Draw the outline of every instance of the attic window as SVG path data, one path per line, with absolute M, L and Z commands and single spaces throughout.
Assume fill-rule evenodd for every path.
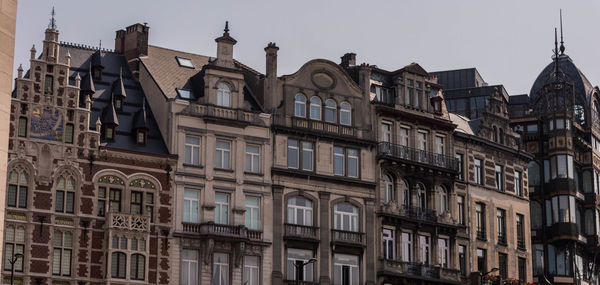
M 94 67 L 93 75 L 94 79 L 99 80 L 103 79 L 102 78 L 102 72 L 101 68 L 96 67 L 95 69 Z
M 190 90 L 184 89 L 176 89 L 177 92 L 180 98 L 185 99 L 190 99 L 192 98 L 192 94 Z
M 194 68 L 194 66 L 191 60 L 191 59 L 184 58 L 180 57 L 176 57 L 178 63 L 180 67 Z
M 146 142 L 146 138 L 147 134 L 145 130 L 142 130 L 138 129 L 136 135 L 136 142 L 139 144 L 144 145 Z
M 108 140 L 113 140 L 114 138 L 114 127 L 112 126 L 106 126 L 105 131 L 105 138 Z
M 114 100 L 114 105 L 116 110 L 121 111 L 122 111 L 123 106 L 123 102 L 122 98 L 116 97 Z

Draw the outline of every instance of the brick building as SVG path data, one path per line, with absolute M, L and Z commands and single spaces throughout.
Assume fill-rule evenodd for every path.
M 134 80 L 124 57 L 114 52 L 59 42 L 59 32 L 52 21 L 47 29 L 39 58 L 34 45 L 31 50 L 29 71 L 23 74 L 23 69 L 19 68 L 11 104 L 8 168 L 8 189 L 6 197 L 3 274 L 5 282 L 10 275 L 12 257 L 17 259 L 14 266 L 16 284 L 119 284 L 133 282 L 152 284 L 168 284 L 171 275 L 169 241 L 173 219 L 172 166 L 177 161 L 174 156 L 169 155 L 140 85 Z

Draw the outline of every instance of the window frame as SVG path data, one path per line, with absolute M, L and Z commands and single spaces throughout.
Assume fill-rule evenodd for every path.
M 312 200 L 301 196 L 295 196 L 287 199 L 286 204 L 286 212 L 287 216 L 286 221 L 289 224 L 312 227 L 314 220 L 314 208 L 313 204 L 314 204 Z M 297 201 L 294 199 L 302 199 L 308 202 L 309 206 L 303 206 L 294 204 L 290 204 L 290 201 Z M 299 223 L 298 212 L 302 212 L 302 219 L 303 223 Z M 291 212 L 294 215 L 290 215 Z
M 28 208 L 29 185 L 30 179 L 28 171 L 22 167 L 15 167 L 8 173 L 7 182 L 8 185 L 7 190 L 7 207 L 19 208 L 24 209 Z M 10 203 L 11 199 L 9 198 L 14 191 L 14 204 Z M 16 182 L 12 180 L 12 176 L 14 172 L 16 176 Z M 23 191 L 25 194 L 23 195 Z
M 212 267 L 213 269 L 211 277 L 211 285 L 227 285 L 231 284 L 231 278 L 230 261 L 230 257 L 228 253 L 220 252 L 213 253 Z M 217 263 L 216 258 L 217 256 L 224 257 L 226 261 Z M 215 273 L 218 269 L 220 279 L 214 281 Z M 221 279 L 225 277 L 225 280 Z
M 245 157 L 246 161 L 245 166 L 245 172 L 250 173 L 260 173 L 261 171 L 260 165 L 261 155 L 261 146 L 257 144 L 246 144 L 245 153 Z M 256 147 L 256 152 L 253 152 L 249 151 L 249 148 L 253 148 L 251 147 Z
M 200 155 L 201 137 L 197 136 L 189 135 L 186 134 L 184 143 L 185 155 L 184 160 L 185 164 L 192 165 L 200 165 Z M 188 150 L 190 155 L 190 159 L 188 162 Z M 191 141 L 194 140 L 197 139 L 197 144 Z
M 504 168 L 502 165 L 496 164 L 495 167 L 495 189 L 499 191 L 504 191 Z
M 231 158 L 233 143 L 229 140 L 217 139 L 215 146 L 215 169 L 223 169 L 228 170 L 232 169 L 232 162 Z M 227 148 L 224 147 L 224 145 L 219 146 L 219 143 L 223 143 L 227 144 Z
M 483 160 L 478 158 L 474 158 L 474 181 L 476 184 L 483 185 L 484 181 L 483 180 L 483 174 L 484 162 Z
M 58 177 L 56 181 L 55 196 L 55 212 L 61 213 L 74 214 L 76 207 L 76 196 L 77 182 L 73 176 L 69 174 L 63 173 Z M 70 179 L 72 181 L 73 189 L 68 189 L 67 183 Z M 71 197 L 71 208 L 68 207 L 69 203 L 69 197 Z M 63 195 L 60 201 L 60 209 L 59 206 L 59 195 Z M 60 179 L 64 180 L 62 188 L 61 186 Z
M 360 209 L 356 206 L 350 203 L 346 202 L 339 202 L 334 205 L 334 225 L 333 229 L 340 231 L 353 232 L 360 232 L 361 228 L 360 217 Z M 342 205 L 347 205 L 352 207 L 352 212 L 341 210 L 338 208 Z M 348 221 L 348 224 L 344 223 Z M 349 218 L 346 220 L 345 218 Z
M 324 114 L 323 115 L 324 122 L 333 124 L 337 124 L 337 105 L 336 101 L 330 98 L 325 100 Z M 330 116 L 330 118 L 328 118 L 328 113 Z
M 228 225 L 230 224 L 230 218 L 231 196 L 229 193 L 219 192 L 215 192 L 215 197 L 214 220 L 215 224 Z M 226 202 L 217 201 L 217 195 L 221 195 L 226 198 Z M 218 216 L 217 214 L 217 210 L 219 214 Z
M 185 188 L 184 191 L 183 210 L 184 212 L 182 221 L 186 223 L 199 223 L 200 221 L 199 213 L 200 201 L 200 191 L 193 189 L 189 189 Z M 185 193 L 193 193 L 194 193 L 196 197 L 191 197 Z M 186 219 L 186 212 L 190 212 L 187 220 Z M 186 206 L 188 209 L 186 211 Z M 189 202 L 189 208 L 188 206 Z M 195 206 L 194 204 L 195 201 Z
M 230 85 L 230 84 L 223 82 L 218 82 L 216 85 L 217 93 L 217 97 L 216 106 L 228 108 L 232 108 L 232 89 L 233 89 Z
M 261 204 L 261 200 L 259 196 L 247 195 L 245 197 L 245 208 L 246 210 L 244 214 L 245 221 L 245 225 L 248 229 L 255 230 L 260 230 L 261 220 L 261 210 L 260 212 Z M 248 203 L 249 199 L 256 199 L 256 205 L 252 205 Z M 247 223 L 250 222 L 250 224 Z
M 20 118 L 19 116 L 18 127 L 18 137 L 21 137 L 26 138 L 28 134 L 28 118 L 23 116 L 21 116 Z
M 382 239 L 383 243 L 382 247 L 383 251 L 383 258 L 386 260 L 396 260 L 396 245 L 395 230 L 387 228 L 382 228 Z
M 294 97 L 294 116 L 297 117 L 302 118 L 306 118 L 306 108 L 307 98 L 304 94 L 300 93 L 297 93 Z
M 315 95 L 316 96 L 312 96 L 309 100 L 309 117 L 311 120 L 320 121 L 322 120 L 322 102 L 321 98 Z
M 352 126 L 352 108 L 351 104 L 345 101 L 344 101 L 340 103 L 340 112 L 339 110 L 340 115 L 340 119 L 339 121 L 341 125 Z

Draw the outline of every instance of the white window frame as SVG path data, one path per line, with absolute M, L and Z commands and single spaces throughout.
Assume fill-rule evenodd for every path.
M 260 145 L 252 144 L 247 144 L 246 147 L 246 154 L 245 159 L 246 157 L 245 171 L 251 173 L 259 173 L 260 171 L 260 159 L 261 149 Z M 256 148 L 256 152 L 252 152 L 251 148 Z
M 313 171 L 314 169 L 314 162 L 315 158 L 314 151 L 314 144 L 313 142 L 301 141 L 301 162 L 300 160 L 301 169 L 307 171 Z M 307 163 L 305 157 L 305 153 L 310 153 L 310 164 Z
M 183 216 L 183 220 L 184 222 L 195 223 L 199 223 L 199 207 L 200 203 L 199 198 L 199 194 L 200 194 L 198 190 L 188 189 L 184 189 L 184 201 L 183 205 L 184 205 L 183 209 L 184 213 Z M 196 194 L 196 198 L 188 197 L 187 197 L 186 193 L 192 193 Z M 189 213 L 189 217 L 190 218 L 186 219 L 186 207 L 189 205 L 188 209 Z
M 261 222 L 260 210 L 261 202 L 260 197 L 254 196 L 246 195 L 245 200 L 245 205 L 246 209 L 245 216 L 245 226 L 250 229 L 255 230 L 259 230 Z M 257 201 L 255 205 L 248 203 L 249 199 Z
M 353 178 L 358 178 L 360 175 L 360 160 L 359 162 L 360 150 L 358 149 L 346 149 L 347 159 L 347 176 Z M 352 173 L 353 166 L 356 171 L 356 173 Z
M 387 203 L 391 202 L 396 200 L 395 195 L 395 188 L 394 181 L 393 177 L 389 174 L 384 174 L 384 202 Z
M 214 220 L 216 224 L 221 224 L 225 225 L 229 224 L 229 210 L 230 202 L 231 198 L 229 194 L 220 192 L 216 192 L 215 195 L 215 207 L 214 211 L 215 215 Z M 217 201 L 217 195 L 221 195 L 226 198 L 226 202 Z M 217 217 L 217 213 L 218 211 L 219 215 Z
M 298 196 L 288 199 L 287 204 L 287 210 L 288 214 L 287 221 L 290 224 L 306 226 L 313 226 L 313 202 L 309 199 L 302 197 Z M 303 199 L 310 203 L 310 206 L 303 206 L 291 204 L 290 201 L 293 199 Z M 302 224 L 298 222 L 298 211 L 302 212 L 303 218 L 304 223 Z M 290 213 L 294 213 L 291 216 Z
M 408 147 L 410 143 L 409 141 L 410 139 L 410 128 L 406 127 L 402 127 L 400 128 L 399 139 L 400 139 L 399 144 L 402 146 Z
M 332 99 L 328 99 L 325 101 L 325 105 L 324 120 L 325 122 L 334 124 L 337 123 L 337 103 Z M 327 115 L 329 112 L 331 115 L 331 119 L 327 119 Z
M 448 196 L 449 196 L 446 190 L 443 186 L 439 186 L 439 208 L 440 214 L 442 214 L 448 211 L 449 211 L 448 202 Z
M 217 85 L 217 106 L 224 107 L 231 107 L 232 105 L 232 95 L 231 88 L 228 84 L 221 82 L 220 81 Z
M 414 248 L 413 237 L 413 233 L 409 232 L 402 232 L 401 236 L 402 248 L 402 261 L 407 262 L 412 262 L 414 259 L 414 254 L 413 252 Z
M 311 259 L 307 257 L 301 258 L 290 257 L 290 254 L 302 255 L 303 254 L 314 258 L 314 252 L 309 250 L 292 248 L 288 248 L 286 255 L 286 271 L 288 280 L 296 280 L 298 277 L 297 267 L 295 266 L 290 267 L 292 270 L 292 275 L 294 276 L 289 276 L 290 274 L 287 267 L 288 262 L 292 262 L 294 264 L 299 261 L 303 263 L 306 263 Z M 315 277 L 314 263 L 304 265 L 302 272 L 302 281 L 306 281 L 311 282 Z M 311 270 L 307 270 L 308 267 Z
M 242 284 L 247 285 L 259 285 L 261 282 L 260 277 L 260 267 L 261 263 L 260 258 L 259 256 L 251 256 L 247 255 L 245 256 L 244 256 L 243 279 Z M 256 265 L 252 264 L 249 263 L 250 259 L 254 259 L 256 261 Z
M 483 160 L 478 158 L 474 158 L 474 179 L 476 184 L 483 185 L 483 164 Z
M 199 284 L 199 258 L 200 254 L 197 250 L 189 249 L 182 249 L 181 270 L 181 278 L 180 283 L 183 285 L 195 285 Z M 184 256 L 186 256 L 185 252 L 193 252 L 195 255 L 195 259 L 189 259 Z M 187 271 L 188 275 L 186 277 L 184 274 L 184 268 L 187 267 Z
M 299 93 L 295 95 L 294 100 L 294 113 L 295 117 L 306 118 L 306 103 L 307 99 L 305 95 Z
M 231 141 L 223 140 L 217 140 L 216 143 L 215 149 L 216 149 L 215 153 L 216 157 L 217 158 L 220 158 L 220 165 L 218 160 L 216 159 L 215 160 L 215 167 L 221 169 L 231 169 L 231 153 L 232 143 Z M 219 146 L 219 143 L 225 143 L 229 146 L 226 148 L 222 146 Z
M 382 122 L 381 125 L 381 141 L 391 143 L 392 141 L 392 124 L 388 122 Z
M 419 237 L 420 258 L 420 261 L 422 264 L 429 265 L 431 264 L 431 237 L 427 235 L 418 235 Z
M 383 249 L 383 253 L 384 259 L 389 260 L 395 260 L 396 258 L 395 232 L 393 229 L 383 228 L 382 231 Z
M 495 164 L 495 186 L 496 190 L 501 191 L 505 190 L 504 189 L 504 169 L 502 165 Z
M 436 135 L 436 153 L 440 155 L 444 155 L 445 153 L 445 136 L 441 135 Z
M 450 264 L 449 261 L 450 250 L 449 245 L 449 240 L 446 238 L 438 238 L 438 251 L 439 263 L 441 267 L 448 268 Z
M 341 103 L 340 104 L 340 112 L 339 110 L 340 115 L 340 119 L 339 121 L 341 125 L 351 126 L 352 124 L 352 108 L 349 102 L 343 102 Z
M 334 145 L 334 175 L 344 176 L 346 174 L 345 167 L 346 162 L 345 155 L 345 151 L 343 147 L 335 147 Z M 341 163 L 337 163 L 340 161 L 341 159 Z M 342 168 L 340 170 L 339 166 L 340 167 Z
M 53 240 L 53 255 L 52 270 L 52 274 L 56 276 L 71 276 L 72 267 L 73 249 L 74 240 L 73 233 L 69 231 L 59 230 L 55 230 Z M 71 239 L 70 246 L 66 244 L 66 234 L 70 235 Z M 60 233 L 60 237 L 58 236 Z
M 342 254 L 334 254 L 333 259 L 334 259 L 334 284 L 342 284 L 343 277 L 343 275 L 335 276 L 336 268 L 339 268 L 338 272 L 342 273 L 344 272 L 343 268 L 348 267 L 347 271 L 349 274 L 348 279 L 351 283 L 342 285 L 358 285 L 360 281 L 360 265 L 357 256 Z M 349 262 L 339 262 L 338 260 L 342 258 L 349 259 L 355 259 L 357 264 L 352 264 Z M 356 272 L 358 276 L 353 276 L 353 272 Z M 336 281 L 339 283 L 335 283 Z
M 317 96 L 312 96 L 309 101 L 310 105 L 309 112 L 309 116 L 311 120 L 314 120 L 321 121 L 322 117 L 322 100 Z
M 211 279 L 211 285 L 230 285 L 229 262 L 229 255 L 225 253 L 213 253 L 213 269 Z M 224 257 L 226 262 L 218 262 L 216 257 Z M 215 278 L 216 277 L 219 279 L 215 280 Z
M 355 232 L 359 232 L 359 209 L 355 206 L 349 203 L 341 202 L 343 203 L 338 203 L 334 205 L 334 229 L 344 231 Z M 353 211 L 349 212 L 341 210 L 339 210 L 338 206 L 346 204 L 352 207 Z M 349 217 L 347 220 L 349 224 L 345 223 L 345 217 Z
M 195 165 L 199 165 L 200 163 L 200 144 L 201 140 L 200 137 L 196 136 L 186 135 L 185 138 L 185 163 L 188 164 Z M 193 143 L 190 141 L 197 139 L 199 143 Z M 188 155 L 189 154 L 190 159 L 188 162 Z

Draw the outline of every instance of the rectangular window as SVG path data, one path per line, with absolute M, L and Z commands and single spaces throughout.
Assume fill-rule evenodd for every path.
M 486 250 L 484 249 L 477 248 L 477 252 L 476 250 L 477 256 L 477 271 L 482 272 L 487 272 L 487 261 Z
M 498 259 L 499 271 L 499 275 L 504 279 L 506 279 L 508 275 L 507 272 L 507 254 L 502 253 L 498 253 Z
M 109 210 L 112 212 L 121 212 L 121 191 L 122 190 L 118 189 L 111 188 L 109 194 Z
M 295 168 L 295 169 L 299 168 L 299 145 L 297 140 L 288 139 L 287 156 L 287 162 L 288 168 Z
M 399 140 L 399 144 L 402 146 L 404 146 L 408 147 L 409 145 L 409 129 L 404 127 L 401 127 L 400 129 Z
M 244 256 L 243 280 L 242 284 L 247 285 L 260 285 L 260 261 L 258 256 Z
M 184 192 L 184 209 L 183 221 L 191 223 L 199 223 L 199 191 L 193 190 L 189 190 L 185 189 Z
M 358 285 L 360 280 L 359 271 L 359 265 L 357 256 L 341 254 L 334 254 L 334 284 L 349 285 Z
M 497 209 L 497 231 L 498 243 L 501 244 L 506 245 L 507 242 L 506 237 L 506 211 L 502 209 Z
M 24 254 L 25 242 L 25 229 L 22 227 L 17 227 L 10 225 L 5 227 L 5 233 L 4 256 L 4 270 L 11 270 L 11 264 L 8 260 L 12 259 L 17 254 Z M 23 272 L 23 268 L 24 258 L 19 258 L 14 264 L 14 270 L 18 272 Z
M 484 205 L 480 203 L 476 203 L 475 207 L 476 209 L 476 222 L 477 238 L 485 240 L 486 239 L 485 218 L 485 207 Z
M 72 255 L 73 237 L 71 232 L 54 231 L 53 244 L 53 275 L 71 276 L 71 257 Z
M 402 240 L 402 261 L 407 262 L 412 262 L 413 260 L 413 240 L 412 233 L 404 232 L 403 231 L 401 236 Z
M 195 285 L 199 284 L 198 277 L 199 255 L 197 250 L 191 250 L 183 249 L 181 255 L 182 255 L 181 268 L 181 278 L 180 283 L 183 285 Z
M 518 260 L 518 279 L 521 281 L 525 281 L 526 279 L 526 259 L 524 258 L 519 257 Z
M 54 94 L 53 93 L 53 76 L 49 75 L 46 75 L 45 78 L 44 93 L 50 95 Z
M 216 163 L 215 167 L 217 168 L 224 169 L 230 169 L 230 160 L 231 146 L 231 142 L 227 141 L 225 141 L 217 140 L 216 147 Z
M 458 217 L 458 221 L 460 225 L 465 225 L 465 200 L 464 196 L 459 196 L 461 195 L 457 196 L 457 203 Z
M 389 123 L 381 123 L 381 141 L 384 142 L 391 142 L 392 140 L 391 124 Z
M 303 266 L 302 265 L 308 262 L 313 256 L 313 252 L 309 250 L 298 249 L 288 248 L 287 251 L 286 274 L 287 272 L 286 280 L 295 280 L 312 282 L 314 279 L 313 273 L 314 271 L 314 263 L 307 264 Z
M 256 230 L 260 229 L 260 200 L 258 197 L 250 196 L 246 196 L 245 201 L 246 206 L 245 219 L 245 224 L 247 228 L 251 229 Z
M 515 194 L 518 196 L 523 196 L 522 181 L 521 176 L 521 172 L 516 170 L 514 172 L 514 176 Z
M 421 151 L 427 151 L 427 133 L 422 131 L 419 131 L 418 134 L 418 149 Z
M 73 213 L 74 211 L 74 192 L 68 191 L 57 190 L 56 193 L 56 203 L 55 208 L 56 212 L 67 213 Z
M 186 136 L 185 147 L 185 163 L 188 164 L 195 165 L 199 165 L 199 161 L 200 155 L 199 156 L 200 146 L 200 139 L 199 137 L 191 136 Z
M 215 222 L 217 224 L 228 224 L 229 222 L 228 217 L 229 211 L 229 195 L 224 193 L 215 193 L 215 210 L 214 208 Z
M 520 214 L 516 214 L 516 225 L 517 243 L 517 247 L 520 249 L 525 249 L 524 227 L 524 216 Z
M 347 164 L 348 172 L 348 177 L 358 178 L 359 174 L 359 151 L 355 149 L 347 149 L 347 158 L 348 166 Z
M 190 68 L 194 68 L 194 66 L 191 60 L 191 59 L 179 57 L 176 57 L 177 63 L 178 61 L 179 66 L 184 67 Z
M 20 117 L 19 119 L 18 132 L 18 136 L 21 137 L 26 137 L 27 135 L 27 118 L 25 117 Z
M 534 244 L 533 247 L 534 250 L 533 255 L 533 275 L 536 276 L 542 275 L 544 272 L 544 248 L 543 244 Z
M 211 285 L 229 285 L 229 268 L 228 255 L 224 253 L 213 253 L 213 268 Z
M 143 204 L 143 192 L 133 191 L 131 193 L 130 210 L 131 214 L 141 215 L 142 214 Z
M 74 125 L 69 123 L 68 122 L 65 126 L 64 136 L 65 140 L 65 143 L 73 143 L 74 129 Z
M 459 245 L 458 250 L 459 264 L 459 268 L 461 276 L 466 276 L 467 273 L 466 268 L 466 247 L 463 245 Z
M 475 158 L 474 161 L 474 179 L 476 184 L 483 185 L 483 170 L 482 165 L 483 167 L 482 161 L 481 159 Z
M 334 147 L 334 174 L 337 175 L 343 176 L 345 173 L 345 161 L 344 148 L 340 147 Z
M 302 142 L 302 170 L 311 171 L 313 171 L 313 164 L 314 154 L 313 143 L 309 142 Z
M 458 165 L 458 179 L 464 181 L 464 163 L 463 154 L 458 153 L 456 154 L 456 158 Z
M 394 230 L 384 228 L 382 231 L 383 247 L 384 255 L 384 259 L 391 260 L 395 260 L 395 235 Z
M 256 145 L 246 145 L 246 165 L 245 170 L 246 172 L 255 173 L 259 173 L 260 171 L 260 146 Z
M 419 235 L 420 258 L 420 262 L 428 266 L 431 262 L 431 249 L 430 238 L 429 236 Z
M 446 154 L 445 153 L 445 137 L 441 136 L 436 136 L 436 153 L 442 155 Z
M 438 253 L 439 263 L 442 267 L 447 268 L 449 267 L 449 241 L 448 239 L 438 238 Z
M 98 187 L 98 206 L 97 204 L 98 210 L 98 216 L 102 216 L 101 217 L 105 216 L 105 212 L 106 194 L 106 188 L 104 187 Z
M 503 191 L 504 189 L 503 180 L 504 182 L 503 175 L 503 167 L 500 165 L 496 165 L 495 168 L 495 184 L 496 190 Z
M 313 219 L 312 210 L 312 203 L 308 199 L 297 197 L 293 197 L 288 200 L 287 211 L 288 211 L 287 218 L 287 223 L 295 225 L 312 226 Z
M 185 89 L 181 89 L 177 88 L 176 90 L 180 98 L 185 99 L 190 99 L 192 98 L 192 94 L 190 90 Z

